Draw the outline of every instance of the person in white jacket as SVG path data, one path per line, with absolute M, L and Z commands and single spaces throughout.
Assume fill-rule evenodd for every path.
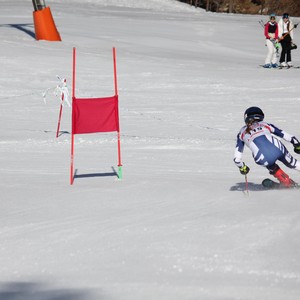
M 279 61 L 281 67 L 291 67 L 292 65 L 291 50 L 291 45 L 293 38 L 293 29 L 295 28 L 293 23 L 290 19 L 288 13 L 284 13 L 282 17 L 283 18 L 279 20 L 278 25 L 278 33 L 279 41 L 281 45 L 282 49 L 281 54 Z

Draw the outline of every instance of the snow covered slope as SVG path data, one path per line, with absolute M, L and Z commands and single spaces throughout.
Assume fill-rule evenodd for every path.
M 267 120 L 300 137 L 299 114 L 299 70 L 267 70 L 257 67 L 264 62 L 266 52 L 259 16 L 228 15 L 209 13 L 172 0 L 130 0 L 48 1 L 63 42 L 35 41 L 31 1 L 0 0 L 0 112 L 0 179 L 1 201 L 0 224 L 0 299 L 45 300 L 63 299 L 132 300 L 298 300 L 300 296 L 300 208 L 299 191 L 264 191 L 259 187 L 262 179 L 269 176 L 266 170 L 255 165 L 248 150 L 243 157 L 252 170 L 249 174 L 249 196 L 244 194 L 244 179 L 232 162 L 236 135 L 243 123 L 244 109 L 257 104 L 264 110 Z M 58 83 L 56 75 L 66 78 L 71 89 L 72 47 L 77 47 L 77 97 L 99 97 L 113 95 L 112 46 L 117 48 L 123 169 L 124 180 L 117 180 L 117 147 L 115 133 L 76 136 L 75 153 L 76 178 L 73 187 L 69 183 L 71 109 L 64 107 L 60 138 L 55 138 L 60 102 L 53 92 Z M 296 181 L 300 182 L 300 173 L 284 168 Z M 292 52 L 294 65 L 300 65 L 299 52 Z M 295 30 L 295 43 L 299 33 Z

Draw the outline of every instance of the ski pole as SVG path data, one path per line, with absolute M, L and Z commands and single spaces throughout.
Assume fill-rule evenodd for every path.
M 262 20 L 260 20 L 259 23 L 262 27 L 263 29 L 265 26 L 264 21 Z
M 248 196 L 249 194 L 249 189 L 247 175 L 245 175 L 245 192 Z
M 299 23 L 295 24 L 294 24 L 293 28 L 292 28 L 279 39 L 278 38 L 278 42 L 282 41 L 290 32 L 296 28 L 297 28 L 297 27 Z

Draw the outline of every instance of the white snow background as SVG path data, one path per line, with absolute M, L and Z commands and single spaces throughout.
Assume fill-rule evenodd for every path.
M 299 70 L 268 70 L 258 67 L 264 62 L 266 51 L 262 29 L 257 21 L 268 17 L 209 13 L 173 0 L 133 0 L 47 1 L 63 42 L 35 41 L 31 1 L 0 0 L 0 199 L 0 300 L 72 300 L 76 299 L 121 300 L 300 300 L 300 199 L 298 190 L 264 191 L 259 184 L 269 175 L 266 169 L 255 165 L 247 148 L 244 159 L 251 169 L 249 176 L 249 197 L 243 192 L 245 182 L 232 160 L 237 132 L 243 124 L 243 113 L 247 107 L 257 105 L 264 109 L 266 120 L 300 138 L 300 121 Z M 71 92 L 73 46 L 77 48 L 77 75 L 76 96 L 81 97 L 104 97 L 114 95 L 112 55 L 112 47 L 116 47 L 119 92 L 123 179 L 119 180 L 114 172 L 117 168 L 117 150 L 116 133 L 77 135 L 75 139 L 75 167 L 77 176 L 72 187 L 69 183 L 71 108 L 64 106 L 60 138 L 55 137 L 60 102 L 53 92 L 58 82 L 56 75 L 66 79 Z M 300 174 L 281 166 L 294 180 L 300 182 Z M 299 49 L 292 52 L 294 65 L 300 65 Z M 45 103 L 42 95 L 49 88 Z M 296 28 L 295 43 L 300 35 Z M 292 153 L 292 145 L 286 144 Z

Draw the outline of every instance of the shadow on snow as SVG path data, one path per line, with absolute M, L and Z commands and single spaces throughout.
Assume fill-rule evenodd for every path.
M 248 182 L 248 190 L 251 191 L 263 191 L 268 190 L 261 184 L 254 183 L 252 182 Z M 230 191 L 246 191 L 246 186 L 245 182 L 238 182 L 240 183 L 236 183 L 234 186 L 230 187 Z
M 98 173 L 93 173 L 81 174 L 77 174 L 78 170 L 78 169 L 75 170 L 74 179 L 74 180 L 78 178 L 84 178 L 101 177 L 117 177 L 118 179 L 118 174 L 114 167 L 112 167 L 112 172 Z M 0 299 L 1 300 L 1 297 Z
M 27 27 L 31 27 L 31 28 L 33 27 L 33 23 L 27 23 L 25 24 L 1 24 L 0 27 L 9 27 L 14 28 L 23 32 L 24 32 L 30 36 L 35 39 L 35 33 L 34 31 L 27 28 Z
M 3 300 L 76 300 L 91 299 L 95 299 L 90 291 L 76 289 L 72 290 L 68 289 L 56 289 L 48 287 L 45 283 L 29 282 L 10 282 L 8 283 L 0 283 L 0 299 Z M 103 298 L 96 298 L 100 300 Z

